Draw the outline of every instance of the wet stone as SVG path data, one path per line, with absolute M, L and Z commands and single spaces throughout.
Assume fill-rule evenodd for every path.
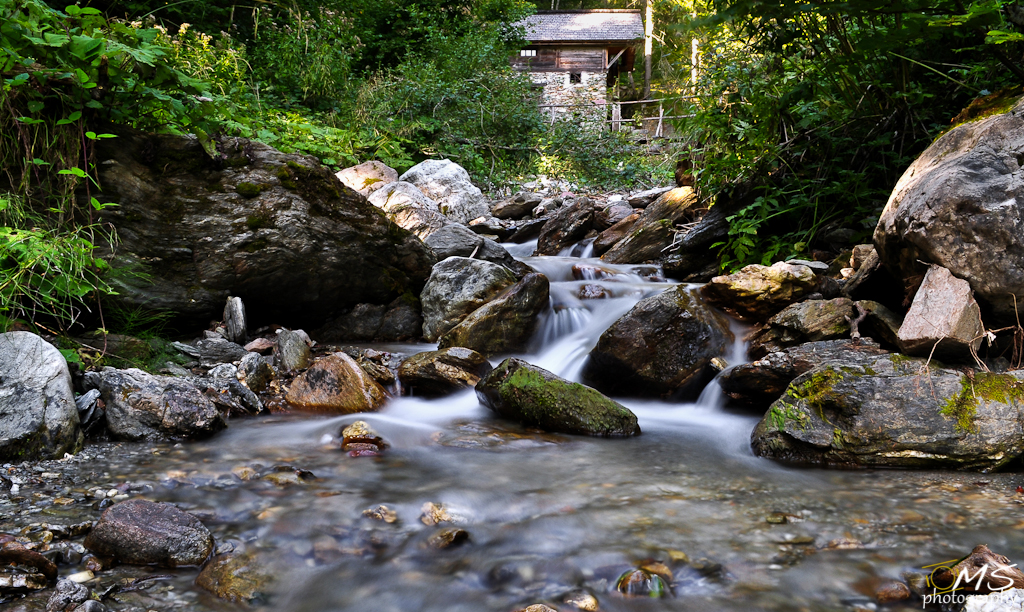
M 273 575 L 253 553 L 223 555 L 213 558 L 203 569 L 196 580 L 197 585 L 223 599 L 235 602 L 250 602 L 262 600 L 273 581 Z
M 46 605 L 46 612 L 71 612 L 75 607 L 84 602 L 89 598 L 89 589 L 82 585 L 67 579 L 60 579 Z
M 668 588 L 662 578 L 656 574 L 652 574 L 642 569 L 636 569 L 625 572 L 616 583 L 616 591 L 627 596 L 637 596 L 657 598 L 661 597 L 667 594 Z
M 391 524 L 396 522 L 398 519 L 397 513 L 383 504 L 363 511 L 362 515 L 365 517 Z
M 879 586 L 875 592 L 875 598 L 878 603 L 883 604 L 905 600 L 910 598 L 911 592 L 908 586 L 902 582 L 896 581 L 887 581 Z
M 469 540 L 469 533 L 463 529 L 457 528 L 445 528 L 430 537 L 428 541 L 428 545 L 433 548 L 440 549 L 445 549 L 465 543 Z
M 596 597 L 585 591 L 575 591 L 565 596 L 562 601 L 566 604 L 584 612 L 596 612 L 599 607 L 599 603 Z
M 141 499 L 133 499 L 113 505 L 102 514 L 100 520 L 86 538 L 85 546 L 96 554 L 114 558 L 124 563 L 146 565 L 159 565 L 164 567 L 199 566 L 208 558 L 213 549 L 214 542 L 209 530 L 194 516 L 180 510 L 171 504 L 154 502 Z

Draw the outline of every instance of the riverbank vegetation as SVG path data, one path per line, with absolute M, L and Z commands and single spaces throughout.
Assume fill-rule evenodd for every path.
M 775 6 L 749 0 L 653 0 L 655 38 L 653 97 L 674 98 L 666 114 L 689 116 L 676 122 L 673 139 L 650 146 L 621 133 L 589 131 L 565 122 L 549 123 L 538 112 L 529 80 L 507 63 L 525 35 L 511 24 L 534 10 L 552 8 L 547 0 L 370 0 L 269 2 L 243 6 L 224 0 L 174 2 L 95 0 L 76 5 L 38 0 L 0 0 L 0 159 L 0 325 L 35 318 L 66 329 L 87 309 L 102 316 L 102 295 L 113 292 L 109 270 L 91 254 L 97 240 L 117 240 L 112 228 L 96 224 L 94 142 L 113 136 L 103 127 L 113 122 L 142 129 L 195 134 L 214 158 L 218 136 L 247 136 L 285 151 L 307 153 L 336 169 L 374 158 L 401 170 L 429 157 L 449 157 L 465 167 L 480 185 L 493 191 L 533 173 L 563 177 L 589 188 L 628 189 L 670 182 L 679 155 L 692 159 L 698 191 L 709 204 L 726 197 L 739 202 L 728 240 L 717 245 L 723 269 L 834 249 L 867 240 L 890 190 L 905 167 L 973 99 L 1022 84 L 1020 9 L 1011 2 L 816 2 Z M 580 1 L 559 8 L 631 8 L 630 1 Z M 641 86 L 633 78 L 619 83 L 621 97 L 637 98 Z

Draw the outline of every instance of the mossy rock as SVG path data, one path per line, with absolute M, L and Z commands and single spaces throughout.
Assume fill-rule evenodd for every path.
M 785 461 L 843 467 L 951 468 L 989 471 L 1005 466 L 1024 452 L 1024 382 L 1012 374 L 974 373 L 938 367 L 921 359 L 882 355 L 872 361 L 849 365 L 835 363 L 818 367 L 796 378 L 782 397 L 773 403 L 752 434 L 752 447 L 757 455 Z
M 640 434 L 636 416 L 625 407 L 589 387 L 563 379 L 548 371 L 516 358 L 508 358 L 477 384 L 476 389 L 480 401 L 502 417 L 551 432 L 600 436 L 631 436 Z

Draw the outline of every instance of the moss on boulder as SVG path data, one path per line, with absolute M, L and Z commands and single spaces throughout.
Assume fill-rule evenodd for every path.
M 626 436 L 637 435 L 641 432 L 635 415 L 625 407 L 589 387 L 565 380 L 548 371 L 516 358 L 508 358 L 476 385 L 477 394 L 481 402 L 503 417 L 552 432 L 601 436 Z

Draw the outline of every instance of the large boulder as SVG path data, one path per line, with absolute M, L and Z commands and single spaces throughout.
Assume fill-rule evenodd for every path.
M 795 378 L 817 367 L 830 363 L 849 364 L 860 364 L 869 362 L 887 352 L 868 340 L 853 340 L 847 339 L 804 343 L 772 353 L 749 363 L 741 364 L 723 371 L 716 379 L 724 393 L 734 400 L 763 410 L 780 397 Z
M 414 184 L 428 197 L 438 203 L 441 213 L 451 220 L 464 224 L 479 217 L 489 215 L 489 207 L 482 193 L 471 181 L 468 172 L 459 165 L 447 159 L 441 160 L 427 160 L 412 167 L 401 176 L 398 180 Z
M 1024 102 L 1022 98 L 1006 112 L 956 127 L 935 141 L 906 171 L 895 187 L 876 227 L 874 241 L 881 261 L 900 278 L 910 278 L 924 274 L 927 264 L 936 264 L 946 268 L 956 277 L 968 280 L 978 300 L 991 308 L 1001 322 L 1015 323 L 1015 307 L 1024 307 L 1024 252 L 1024 162 Z
M 486 304 L 471 313 L 439 339 L 439 348 L 460 346 L 469 348 L 489 356 L 525 350 L 537 328 L 540 314 L 549 306 L 549 281 L 543 274 L 530 273 Z
M 315 336 L 324 342 L 336 342 L 340 341 L 355 342 L 387 342 L 416 340 L 421 337 L 423 320 L 420 312 L 419 301 L 415 296 L 407 295 L 396 299 L 390 305 L 366 304 L 358 304 L 350 310 L 346 310 L 315 332 Z
M 17 331 L 0 334 L 0 459 L 14 461 L 60 458 L 66 453 L 75 453 L 82 447 L 83 439 L 71 379 L 66 360 L 58 350 L 38 336 L 29 332 Z
M 108 429 L 115 438 L 130 440 L 166 440 L 206 438 L 227 427 L 225 415 L 209 397 L 189 380 L 170 376 L 157 376 L 138 369 L 119 370 L 107 367 L 97 372 L 86 372 L 85 387 L 98 389 L 106 405 L 106 420 Z
M 122 305 L 169 312 L 202 325 L 218 317 L 228 295 L 242 298 L 251 320 L 285 319 L 295 324 L 318 324 L 334 312 L 359 303 L 387 304 L 404 293 L 417 294 L 435 261 L 427 248 L 413 235 L 394 225 L 362 196 L 349 189 L 312 157 L 285 154 L 265 145 L 239 138 L 224 138 L 217 143 L 218 159 L 212 160 L 195 137 L 164 134 L 153 135 L 118 129 L 119 138 L 97 141 L 97 165 L 104 191 L 96 196 L 101 202 L 118 204 L 103 209 L 98 220 L 116 227 L 117 245 L 102 245 L 98 253 L 123 272 L 114 280 Z
M 479 235 L 461 224 L 452 223 L 430 234 L 424 241 L 426 245 L 432 249 L 438 261 L 442 261 L 452 256 L 476 258 L 505 266 L 515 273 L 525 265 L 519 262 L 501 246 L 492 240 Z
M 753 450 L 760 456 L 787 461 L 847 467 L 881 466 L 989 470 L 1005 465 L 1024 452 L 1024 428 L 1021 423 L 1024 406 L 1024 382 L 1015 374 L 971 373 L 925 365 L 927 360 L 892 354 L 861 364 L 827 364 L 805 373 L 792 382 L 783 396 L 774 403 L 752 433 Z
M 592 228 L 595 211 L 593 201 L 583 196 L 561 209 L 549 218 L 542 228 L 539 237 L 536 251 L 536 255 L 557 255 L 565 249 L 582 240 Z
M 626 237 L 633 226 L 640 217 L 641 213 L 634 212 L 614 224 L 600 233 L 592 243 L 594 255 L 600 256 L 621 240 Z
M 429 341 L 435 341 L 475 310 L 495 297 L 502 291 L 516 282 L 515 276 L 505 267 L 490 262 L 462 257 L 450 257 L 435 265 L 420 297 L 423 316 L 423 336 Z
M 449 219 L 442 213 L 438 204 L 424 194 L 414 185 L 408 182 L 398 181 L 383 186 L 368 197 L 369 202 L 384 211 L 389 220 L 423 240 L 450 223 Z
M 836 298 L 831 300 L 808 300 L 790 305 L 770 319 L 750 336 L 748 354 L 751 358 L 758 359 L 772 352 L 803 343 L 844 338 L 849 336 L 851 331 L 850 322 L 856 317 L 854 303 L 847 298 Z
M 123 563 L 174 568 L 185 566 L 198 566 L 204 563 L 213 551 L 214 541 L 209 531 L 198 518 L 167 503 L 154 502 L 141 499 L 131 499 L 113 505 L 106 509 L 85 539 L 84 546 L 100 556 L 112 558 Z
M 812 269 L 807 266 L 778 262 L 770 266 L 755 264 L 749 265 L 732 274 L 715 277 L 701 289 L 702 296 L 712 305 L 734 313 L 741 318 L 757 321 L 764 321 L 799 299 L 815 291 L 818 285 L 818 279 Z
M 684 220 L 697 203 L 698 199 L 693 189 L 689 187 L 674 188 L 663 194 L 653 203 L 646 207 L 627 235 L 602 255 L 602 259 L 611 263 L 639 263 L 656 260 L 665 256 L 664 250 L 674 241 L 676 224 Z
M 948 270 L 939 266 L 930 266 L 900 327 L 897 336 L 902 352 L 913 355 L 922 356 L 934 355 L 945 358 L 969 359 L 972 353 L 978 349 L 985 334 L 980 309 L 974 298 L 968 282 L 952 276 Z
M 680 285 L 654 296 L 643 299 L 605 331 L 590 354 L 582 375 L 585 382 L 606 393 L 642 396 L 653 396 L 677 393 L 693 398 L 713 375 L 711 360 L 723 355 L 734 338 L 726 317 L 705 304 L 696 292 Z
M 490 372 L 492 367 L 484 356 L 473 350 L 461 347 L 452 347 L 434 351 L 422 352 L 411 356 L 403 361 L 398 369 L 398 377 L 404 389 L 415 395 L 430 396 L 438 396 L 447 395 L 476 385 L 479 380 Z
M 319 360 L 292 381 L 285 399 L 292 406 L 300 409 L 341 414 L 377 411 L 387 399 L 386 391 L 360 367 L 356 361 L 343 352 L 338 352 Z
M 398 172 L 380 161 L 372 160 L 342 170 L 336 173 L 339 180 L 348 187 L 364 196 L 368 196 L 385 185 L 396 182 L 398 178 Z
M 476 385 L 477 395 L 481 402 L 502 417 L 551 432 L 605 436 L 627 436 L 641 434 L 635 415 L 625 407 L 591 388 L 564 380 L 548 371 L 516 358 L 508 358 Z

